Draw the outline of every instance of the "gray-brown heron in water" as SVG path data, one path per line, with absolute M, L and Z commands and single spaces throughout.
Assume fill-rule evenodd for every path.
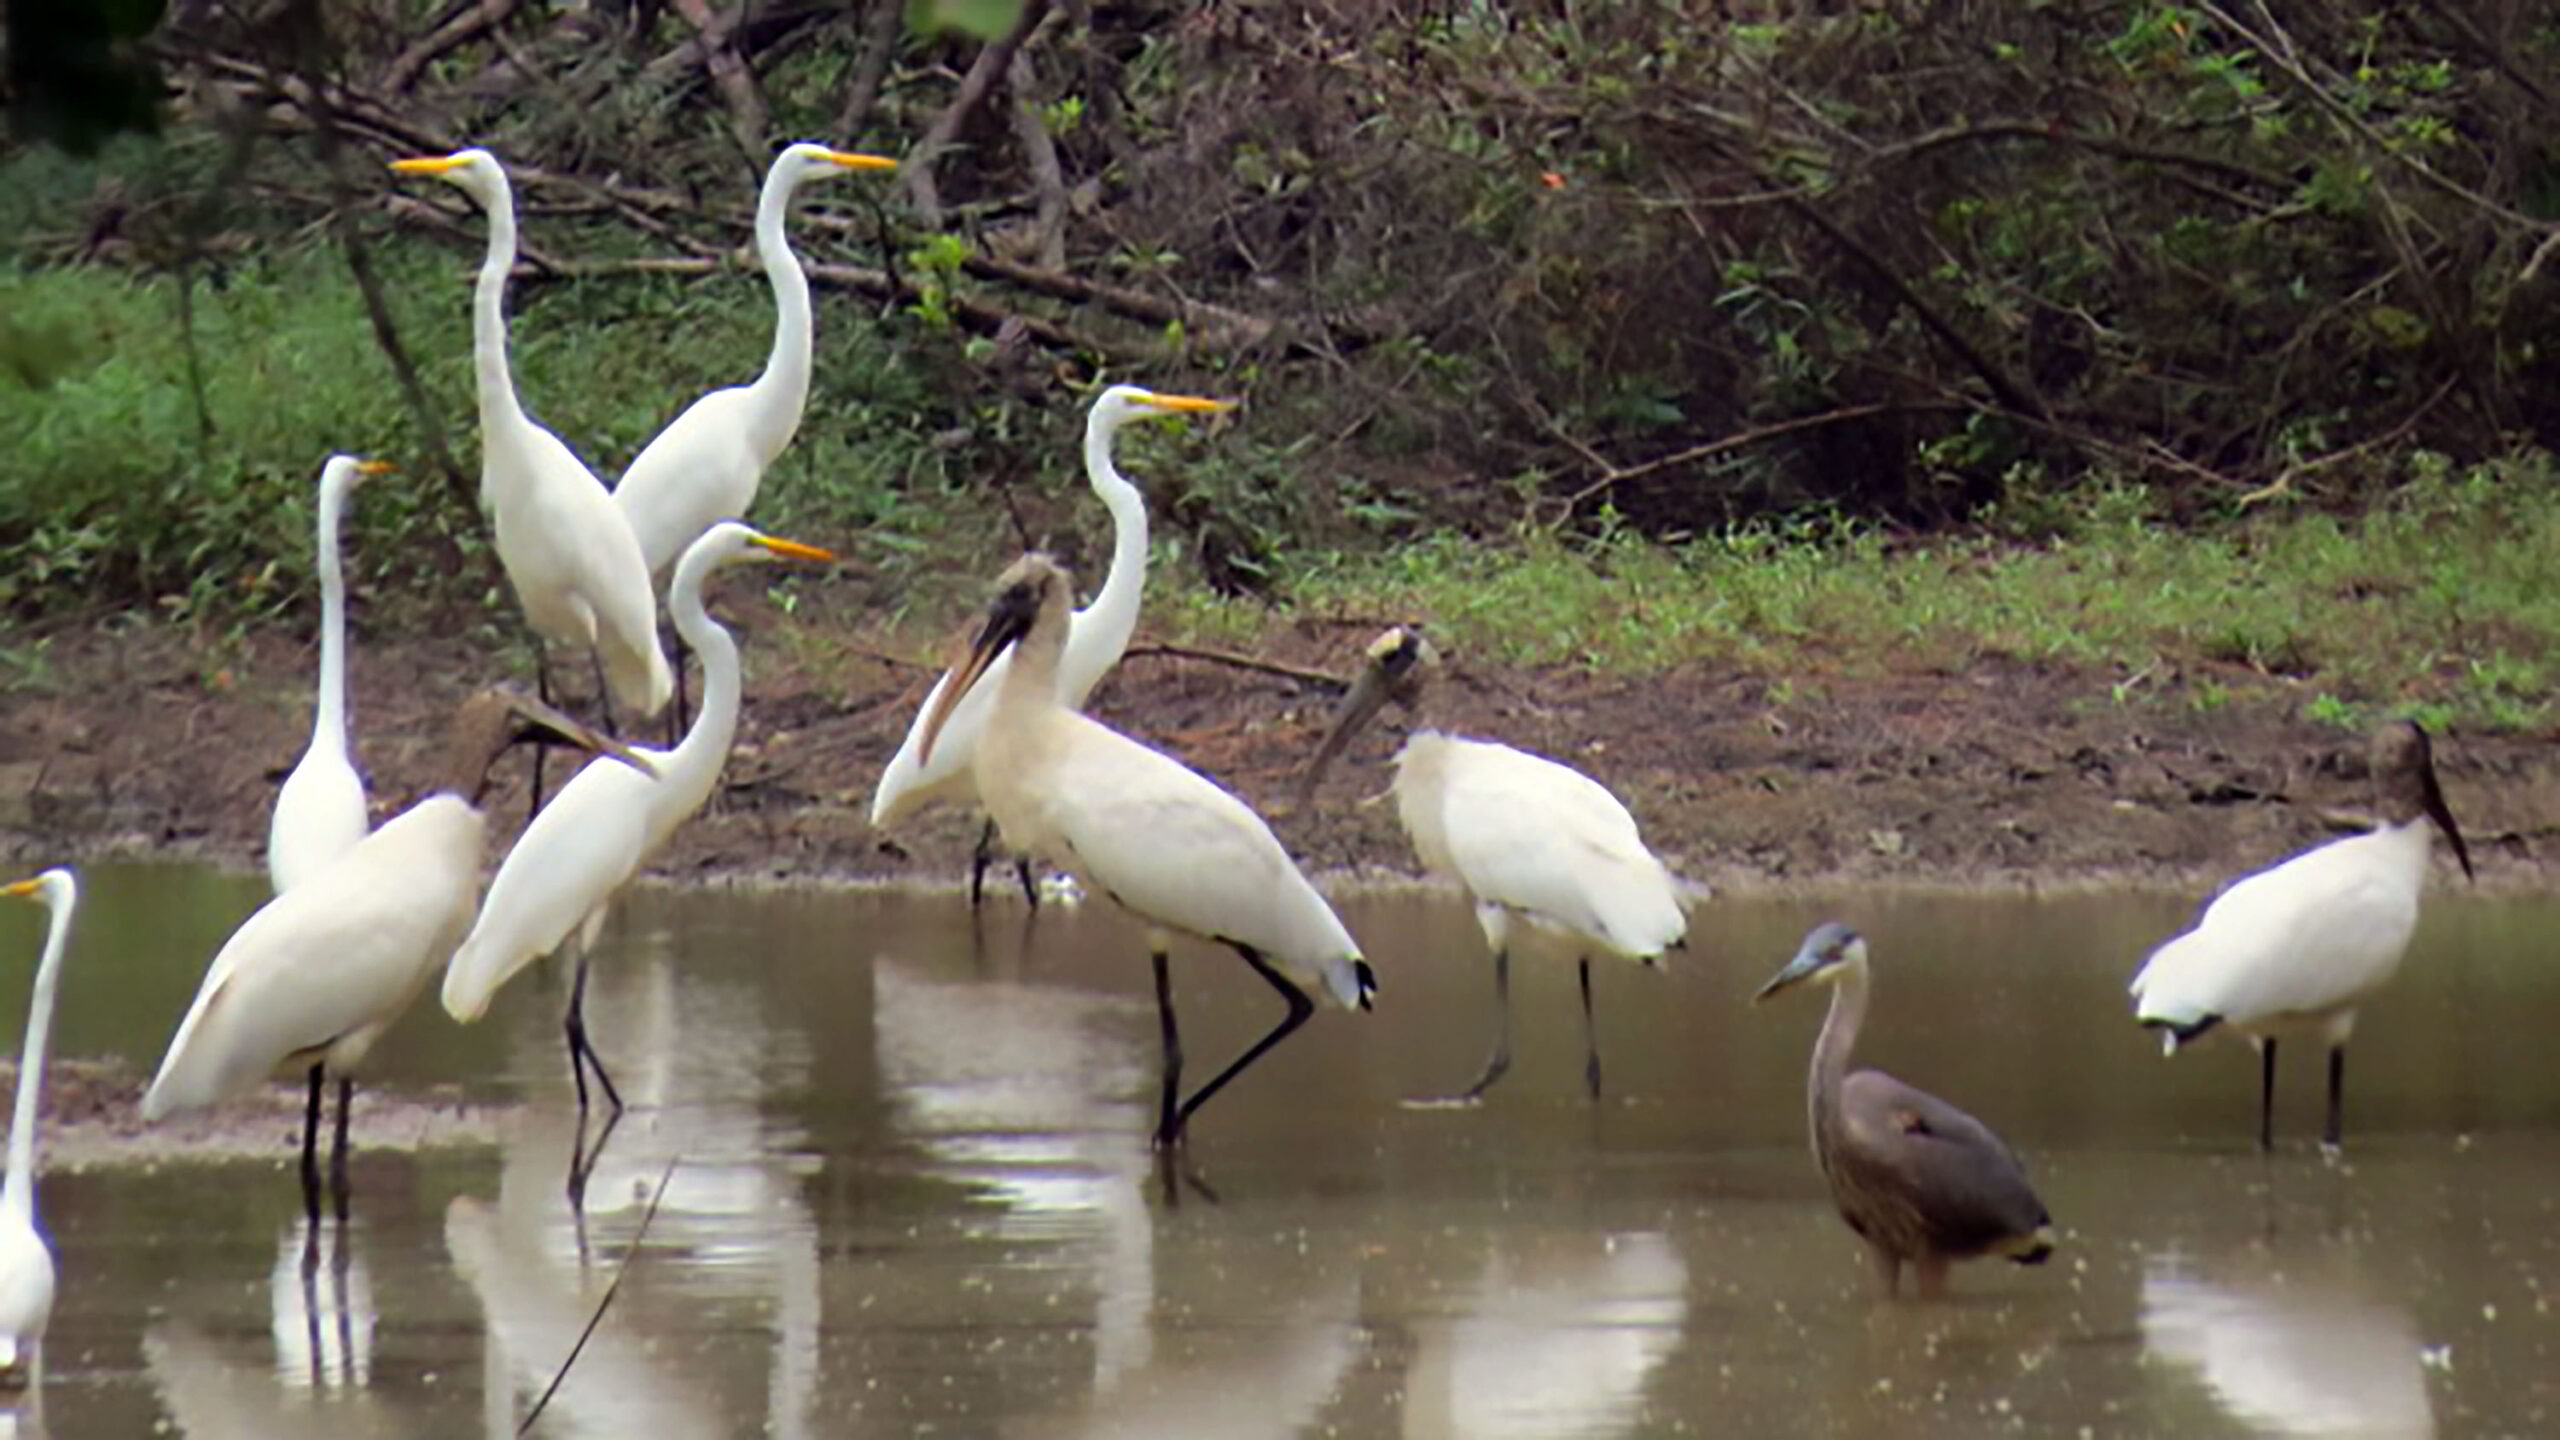
M 1887 1297 L 1894 1295 L 1903 1263 L 1913 1264 L 1922 1298 L 1943 1296 L 1950 1263 L 1998 1254 L 2021 1264 L 2041 1264 L 2054 1248 L 2050 1218 L 2009 1146 L 1968 1113 L 1878 1071 L 1846 1069 L 1869 999 L 1868 948 L 1862 936 L 1835 920 L 1811 930 L 1793 959 L 1754 996 L 1761 1001 L 1807 981 L 1833 986 L 1832 1004 L 1814 1050 L 1808 1089 L 1813 1149 L 1844 1221 L 1866 1242 Z

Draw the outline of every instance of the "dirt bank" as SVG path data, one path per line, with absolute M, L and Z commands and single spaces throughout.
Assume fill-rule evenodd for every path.
M 2297 719 L 2303 698 L 2252 672 L 2151 680 L 2119 699 L 2110 677 L 1994 658 L 1965 669 L 1850 673 L 1811 657 L 1785 684 L 1695 663 L 1654 679 L 1504 670 L 1459 661 L 1435 702 L 1441 722 L 1574 762 L 1618 791 L 1675 869 L 1726 891 L 1867 883 L 2010 887 L 2133 882 L 2202 886 L 2331 834 L 2366 803 L 2359 737 Z M 304 744 L 313 650 L 301 637 L 275 632 L 209 642 L 173 627 L 121 624 L 0 638 L 15 663 L 0 708 L 0 844 L 23 865 L 81 856 L 148 855 L 256 863 L 275 786 Z M 748 652 L 749 696 L 737 750 L 714 810 L 682 829 L 655 870 L 669 880 L 953 882 L 964 873 L 976 819 L 946 809 L 889 838 L 867 826 L 868 795 L 931 677 L 877 636 L 844 639 L 812 617 L 861 611 L 805 601 L 793 618 L 747 595 L 723 602 Z M 1375 733 L 1328 779 L 1315 814 L 1288 814 L 1287 778 L 1307 754 L 1333 696 L 1310 682 L 1154 648 L 1145 638 L 1095 696 L 1094 714 L 1201 767 L 1274 816 L 1285 842 L 1318 867 L 1412 868 L 1389 808 L 1355 803 L 1382 786 L 1392 737 Z M 359 639 L 354 655 L 356 740 L 382 814 L 431 774 L 443 717 L 468 688 L 509 675 L 478 638 Z M 2542 737 L 2453 736 L 2437 746 L 2445 787 L 2489 886 L 2545 887 L 2560 814 L 2560 753 Z M 1353 668 L 1367 625 L 1277 625 L 1258 658 L 1339 673 Z M 494 806 L 512 824 L 522 814 L 524 767 L 511 760 Z M 2217 703 L 2190 700 L 2210 680 Z

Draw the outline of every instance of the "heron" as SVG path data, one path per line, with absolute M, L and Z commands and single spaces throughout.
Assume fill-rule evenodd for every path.
M 2139 1023 L 2161 1030 L 2168 1055 L 2219 1027 L 2245 1035 L 2260 1054 L 2260 1150 L 2272 1150 L 2277 1039 L 2286 1033 L 2314 1036 L 2328 1047 L 2327 1105 L 2323 1144 L 2341 1146 L 2344 1052 L 2363 1002 L 2397 973 L 2414 930 L 2431 851 L 2430 823 L 2446 836 L 2467 879 L 2474 874 L 2464 839 L 2441 793 L 2426 730 L 2404 720 L 2376 730 L 2367 757 L 2380 823 L 2367 833 L 2334 840 L 2235 882 L 2212 902 L 2195 925 L 2154 950 L 2130 984 Z
M 78 884 L 72 870 L 58 867 L 0 887 L 0 896 L 35 900 L 48 910 L 48 924 L 33 985 L 18 1073 L 6 1157 L 5 1179 L 0 1179 L 0 1386 L 31 1383 L 55 1296 L 56 1268 L 52 1249 L 37 1223 L 35 1200 L 38 1110 L 49 1032 L 60 972 L 78 902 Z
M 443 156 L 394 160 L 395 172 L 441 179 L 463 190 L 487 213 L 489 237 L 473 300 L 473 346 L 482 447 L 481 502 L 491 513 L 496 550 L 537 642 L 536 660 L 545 700 L 551 692 L 541 645 L 552 642 L 587 650 L 595 657 L 610 699 L 645 717 L 655 715 L 672 695 L 673 679 L 655 628 L 655 596 L 640 542 L 605 486 L 565 442 L 526 413 L 510 375 L 503 296 L 518 250 L 513 192 L 502 164 L 485 149 L 471 148 Z
M 613 900 L 672 834 L 708 801 L 732 747 L 742 696 L 742 673 L 736 641 L 706 611 L 702 592 L 709 575 L 731 565 L 787 559 L 832 562 L 826 550 L 764 535 L 739 522 L 723 521 L 696 540 L 679 563 L 667 600 L 678 632 L 700 658 L 705 679 L 702 705 L 681 743 L 669 750 L 637 749 L 649 761 L 646 771 L 588 765 L 536 817 L 509 852 L 447 970 L 441 993 L 443 1007 L 458 1021 L 471 1024 L 482 1016 L 496 991 L 523 968 L 575 938 L 577 955 L 570 1003 L 564 1022 L 581 1115 L 588 1109 L 587 1075 L 591 1069 L 617 1116 L 624 1103 L 586 1034 L 583 1005 L 589 954 Z
M 1235 402 L 1114 384 L 1097 396 L 1088 413 L 1082 456 L 1090 485 L 1112 517 L 1115 545 L 1104 583 L 1090 605 L 1073 613 L 1058 671 L 1062 704 L 1080 711 L 1097 685 L 1122 656 L 1138 624 L 1149 549 L 1148 524 L 1143 493 L 1117 470 L 1112 454 L 1118 433 L 1133 420 L 1188 414 L 1215 414 L 1234 409 Z M 969 803 L 976 799 L 969 761 L 1000 686 L 1005 661 L 1001 660 L 990 682 L 962 700 L 951 713 L 929 764 L 921 751 L 925 723 L 954 681 L 947 671 L 928 694 L 901 747 L 884 770 L 873 799 L 869 824 L 883 830 L 941 800 Z M 973 856 L 970 891 L 973 909 L 982 899 L 984 875 L 995 857 L 996 825 L 984 824 Z M 1027 863 L 1017 859 L 1016 873 L 1027 900 L 1036 908 L 1041 899 Z
M 141 1103 L 144 1121 L 233 1098 L 282 1065 L 308 1065 L 308 1095 L 301 1155 L 306 1214 L 316 1222 L 320 1204 L 317 1138 L 327 1077 L 339 1081 L 331 1180 L 341 1216 L 347 1205 L 346 1157 L 353 1074 L 466 932 L 477 905 L 486 823 L 479 805 L 497 757 L 516 743 L 549 737 L 644 766 L 642 758 L 537 700 L 493 688 L 474 695 L 459 707 L 447 736 L 445 775 L 431 793 L 318 872 L 270 900 L 242 923 L 216 954 Z
M 338 454 L 325 461 L 318 486 L 316 560 L 322 605 L 320 661 L 312 734 L 305 752 L 279 790 L 271 819 L 267 860 L 272 889 L 279 894 L 347 851 L 368 833 L 370 823 L 365 786 L 354 764 L 347 725 L 345 589 L 339 543 L 340 520 L 349 494 L 362 480 L 391 471 L 389 462 Z
M 1163 1069 L 1155 1143 L 1162 1150 L 1179 1145 L 1196 1110 L 1312 1016 L 1311 988 L 1345 1009 L 1369 1010 L 1376 986 L 1374 971 L 1341 921 L 1250 806 L 1183 764 L 1070 709 L 1060 694 L 1059 668 L 1069 640 L 1074 595 L 1069 574 L 1046 554 L 1025 555 L 1004 573 L 982 629 L 927 715 L 917 756 L 929 765 L 952 714 L 980 684 L 993 683 L 994 694 L 970 761 L 975 789 L 1009 843 L 1068 871 L 1145 922 L 1159 1014 Z M 1177 1101 L 1183 1058 L 1170 981 L 1169 952 L 1176 931 L 1227 945 L 1280 995 L 1288 1011 L 1274 1028 L 1188 1098 Z M 1008 655 L 1013 663 L 995 683 L 986 676 Z
M 1475 1104 L 1511 1067 L 1510 967 L 1514 947 L 1556 948 L 1576 959 L 1586 1038 L 1585 1084 L 1593 1100 L 1601 1096 L 1602 1076 L 1592 1002 L 1591 961 L 1595 953 L 1659 967 L 1666 952 L 1684 945 L 1687 922 L 1676 883 L 1665 865 L 1645 846 L 1633 816 L 1605 787 L 1568 766 L 1500 743 L 1454 737 L 1420 726 L 1429 677 L 1441 665 L 1436 649 L 1411 628 L 1390 627 L 1367 647 L 1367 663 L 1302 778 L 1302 793 L 1311 794 L 1325 767 L 1369 719 L 1393 701 L 1417 723 L 1395 758 L 1394 794 L 1402 827 L 1426 870 L 1466 889 L 1493 957 L 1497 1018 L 1494 1042 L 1481 1074 L 1453 1103 Z
M 1903 1264 L 1913 1265 L 1922 1299 L 1943 1297 L 1951 1263 L 1996 1255 L 2024 1265 L 2042 1264 L 2056 1243 L 2049 1216 L 2011 1147 L 1969 1113 L 1879 1071 L 1846 1069 L 1870 998 L 1869 952 L 1866 940 L 1848 926 L 1833 920 L 1809 931 L 1794 958 L 1756 993 L 1758 1002 L 1808 982 L 1833 986 L 1831 1005 L 1814 1048 L 1808 1087 L 1811 1139 L 1816 1158 L 1843 1220 L 1866 1243 L 1885 1297 L 1895 1296 Z

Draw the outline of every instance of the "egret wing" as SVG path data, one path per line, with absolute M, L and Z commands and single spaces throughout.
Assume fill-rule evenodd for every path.
M 536 817 L 503 861 L 467 937 L 454 955 L 442 988 L 443 1005 L 456 1020 L 477 1020 L 496 991 L 526 965 L 552 952 L 636 872 L 647 856 L 649 803 L 655 779 L 617 761 L 590 761 Z

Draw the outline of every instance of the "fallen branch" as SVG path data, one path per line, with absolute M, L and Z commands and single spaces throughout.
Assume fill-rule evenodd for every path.
M 1325 671 L 1213 648 L 1180 645 L 1167 642 L 1150 642 L 1131 646 L 1124 653 L 1124 659 L 1145 658 L 1168 658 L 1201 661 L 1295 680 L 1336 690 L 1348 689 L 1352 682 L 1347 678 Z
M 1887 402 L 1853 406 L 1756 427 L 1631 466 L 1611 467 L 1587 446 L 1554 430 L 1559 438 L 1605 471 L 1600 477 L 1562 499 L 1558 523 L 1583 502 L 1616 485 L 1669 469 L 1704 461 L 1807 430 L 1904 411 L 1973 409 L 1977 406 L 1952 402 Z
M 400 52 L 386 68 L 379 83 L 383 90 L 394 95 L 406 94 L 435 61 L 510 18 L 519 0 L 476 0 Z
M 951 101 L 937 117 L 901 166 L 901 176 L 924 226 L 940 230 L 945 220 L 944 206 L 933 178 L 933 168 L 942 153 L 951 147 L 970 115 L 981 105 L 1018 50 L 1027 42 L 1047 14 L 1047 0 L 1027 0 L 1014 27 L 1004 37 L 983 46 L 963 77 Z
M 670 1159 L 610 1281 L 570 1351 L 516 1431 L 518 1438 L 530 1432 L 557 1392 L 610 1307 L 658 1211 L 672 1179 L 672 1173 L 681 1160 L 680 1156 Z

